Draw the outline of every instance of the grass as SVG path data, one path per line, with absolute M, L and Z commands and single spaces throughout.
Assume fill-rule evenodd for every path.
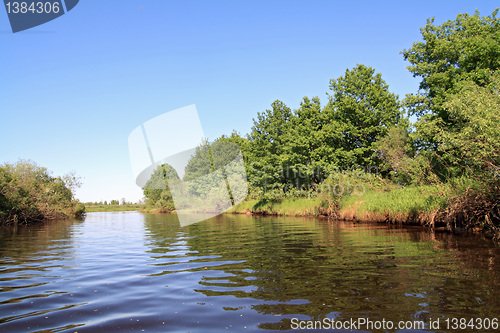
M 347 220 L 400 223 L 404 224 L 425 225 L 433 226 L 440 222 L 436 217 L 439 211 L 446 207 L 449 200 L 455 192 L 450 185 L 434 185 L 432 186 L 406 187 L 394 189 L 387 191 L 378 191 L 371 189 L 367 190 L 363 195 L 355 195 L 345 196 L 341 199 L 337 216 L 342 219 Z
M 449 186 L 439 185 L 441 186 L 427 186 L 384 189 L 369 188 L 361 195 L 346 195 L 341 198 L 337 210 L 322 197 L 308 198 L 295 198 L 248 200 L 241 203 L 226 213 L 277 215 L 290 216 L 307 216 L 332 215 L 349 220 L 354 219 L 372 221 L 383 221 L 390 220 L 405 223 L 426 223 L 431 220 L 434 213 L 445 206 L 453 191 Z M 418 221 L 411 220 L 416 218 Z
M 446 186 L 422 186 L 418 187 L 408 187 L 400 188 L 389 191 L 380 191 L 368 190 L 362 195 L 354 195 L 346 196 L 341 199 L 341 208 L 351 207 L 355 207 L 360 211 L 383 213 L 412 213 L 423 212 L 428 213 L 433 212 L 445 206 L 452 192 L 450 188 Z
M 85 212 L 106 212 L 125 211 L 137 211 L 142 210 L 143 206 L 139 204 L 132 204 L 128 205 L 86 205 L 85 208 Z
M 310 216 L 325 215 L 328 209 L 324 202 L 321 198 L 286 198 L 273 200 L 268 199 L 254 200 L 247 200 L 227 211 L 227 213 L 246 213 L 270 215 L 302 216 Z

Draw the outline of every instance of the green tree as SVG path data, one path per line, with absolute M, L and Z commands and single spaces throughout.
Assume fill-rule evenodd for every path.
M 324 120 L 320 101 L 318 97 L 314 97 L 311 99 L 304 97 L 300 105 L 299 109 L 295 110 L 289 122 L 288 130 L 283 134 L 284 138 L 282 158 L 284 171 L 286 180 L 293 185 L 300 188 L 304 185 L 308 186 L 313 184 L 317 184 L 321 182 L 326 172 L 323 168 L 324 164 L 322 163 L 323 155 L 321 149 L 325 145 L 320 134 L 324 124 Z
M 390 128 L 388 134 L 380 138 L 374 143 L 374 147 L 378 154 L 378 158 L 382 161 L 381 168 L 382 175 L 385 177 L 389 176 L 393 181 L 402 185 L 417 184 L 415 185 L 437 183 L 439 180 L 432 170 L 429 159 L 417 152 L 414 142 L 409 136 L 408 129 L 404 126 L 395 126 Z
M 472 80 L 463 81 L 458 85 L 456 93 L 448 96 L 443 106 L 446 111 L 457 125 L 452 128 L 448 128 L 443 121 L 436 123 L 437 139 L 444 143 L 438 148 L 442 152 L 454 158 L 449 159 L 455 165 L 465 168 L 471 176 L 483 179 L 488 185 L 495 185 L 499 183 L 500 167 L 500 133 L 499 129 L 500 119 L 500 70 L 487 77 L 488 85 L 478 85 Z
M 378 138 L 387 134 L 389 128 L 399 123 L 402 119 L 401 105 L 397 96 L 389 91 L 389 87 L 383 79 L 380 73 L 376 73 L 373 68 L 359 64 L 351 70 L 347 69 L 344 75 L 330 81 L 330 87 L 329 102 L 324 111 L 326 124 L 322 129 L 320 135 L 325 142 L 326 146 L 323 152 L 329 158 L 324 162 L 344 168 L 349 168 L 355 165 L 363 166 L 378 165 L 379 163 L 372 145 Z
M 415 76 L 422 79 L 417 94 L 406 96 L 405 103 L 411 114 L 416 114 L 419 118 L 415 124 L 416 132 L 412 135 L 422 155 L 429 159 L 435 173 L 443 180 L 461 175 L 467 167 L 465 160 L 458 164 L 462 152 L 457 146 L 453 149 L 448 145 L 444 148 L 444 132 L 456 133 L 462 130 L 464 124 L 445 104 L 450 96 L 456 96 L 461 90 L 464 81 L 485 87 L 490 83 L 492 71 L 500 69 L 500 20 L 496 17 L 498 9 L 493 12 L 491 16 L 481 17 L 477 10 L 474 15 L 464 14 L 459 14 L 455 20 L 449 20 L 440 25 L 434 25 L 434 19 L 428 19 L 426 25 L 421 30 L 423 40 L 413 44 L 411 48 L 402 52 L 405 60 L 409 61 L 411 65 L 406 68 Z
M 272 109 L 269 109 L 262 113 L 258 113 L 249 136 L 251 143 L 251 158 L 252 162 L 250 176 L 250 181 L 252 186 L 267 189 L 268 187 L 279 186 L 287 182 L 283 175 L 282 157 L 283 149 L 286 140 L 284 134 L 289 130 L 290 126 L 289 122 L 293 115 L 291 109 L 282 102 L 277 100 L 272 103 Z
M 0 166 L 0 224 L 13 223 L 24 223 L 36 221 L 43 221 L 82 215 L 86 208 L 74 199 L 72 188 L 79 187 L 80 181 L 73 173 L 63 177 L 54 177 L 51 172 L 31 161 L 21 160 L 14 164 L 7 163 Z
M 190 181 L 198 178 L 208 174 L 212 172 L 213 168 L 212 162 L 210 154 L 209 144 L 207 140 L 205 140 L 198 146 L 197 146 L 194 153 L 189 160 L 185 168 L 185 174 L 183 178 L 184 181 Z
M 470 80 L 480 85 L 486 85 L 491 71 L 500 69 L 500 21 L 496 16 L 499 9 L 495 9 L 491 16 L 481 17 L 477 10 L 472 16 L 468 14 L 459 14 L 455 20 L 449 20 L 440 25 L 434 25 L 434 18 L 428 19 L 426 24 L 421 30 L 423 40 L 413 43 L 412 47 L 402 52 L 405 60 L 409 61 L 411 65 L 406 68 L 415 76 L 422 79 L 417 94 L 407 96 L 405 102 L 412 113 L 418 116 L 429 115 L 420 121 L 431 123 L 437 118 L 444 122 L 445 126 L 452 127 L 456 125 L 444 105 L 448 94 L 457 93 L 457 84 L 464 80 Z M 422 146 L 435 149 L 439 143 L 434 140 L 434 132 L 430 129 L 423 129 L 420 139 Z
M 174 168 L 166 163 L 162 165 L 158 166 L 144 187 L 143 192 L 146 199 L 146 206 L 155 209 L 170 211 L 174 210 L 175 207 L 169 187 L 169 180 L 174 181 L 179 180 L 178 174 Z
M 234 131 L 233 131 L 230 136 L 223 135 L 217 139 L 216 138 L 215 142 L 219 142 L 230 143 L 235 145 L 240 148 L 241 151 L 246 164 L 248 164 L 252 162 L 251 157 L 251 143 L 248 138 L 242 137 L 238 132 Z
M 212 200 L 215 206 L 219 205 L 224 206 L 223 201 L 227 198 L 228 194 L 232 204 L 240 201 L 248 194 L 244 158 L 241 148 L 248 149 L 248 141 L 234 131 L 230 137 L 222 136 L 210 144 L 205 140 L 196 148 L 194 153 L 190 158 L 185 169 L 184 183 L 175 188 L 178 194 L 182 199 L 177 202 L 178 208 L 192 207 L 194 202 L 201 201 L 200 206 L 208 206 L 208 201 Z

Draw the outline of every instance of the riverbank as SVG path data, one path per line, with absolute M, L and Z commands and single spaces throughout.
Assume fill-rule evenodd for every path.
M 402 188 L 391 190 L 368 190 L 360 194 L 353 194 L 333 199 L 322 196 L 307 198 L 294 198 L 247 200 L 232 208 L 227 213 L 266 215 L 299 216 L 331 216 L 346 220 L 358 220 L 382 222 L 390 221 L 405 224 L 423 224 L 422 221 L 418 221 L 412 216 L 419 215 L 429 216 L 446 205 L 448 195 L 442 187 L 429 187 Z
M 309 197 L 264 199 L 248 199 L 226 211 L 225 214 L 267 215 L 276 216 L 304 216 L 313 217 L 324 216 L 347 221 L 384 223 L 420 226 L 443 229 L 451 231 L 462 231 L 466 230 L 485 233 L 500 240 L 500 229 L 487 210 L 492 204 L 490 199 L 473 196 L 469 193 L 470 186 L 457 186 L 457 184 L 447 184 L 403 187 L 399 188 L 392 186 L 374 186 L 366 182 L 365 190 L 361 193 L 346 195 L 339 197 L 334 197 L 323 195 Z M 133 210 L 145 213 L 175 213 L 175 211 L 137 204 L 135 205 L 109 205 L 87 206 L 85 211 L 92 212 L 127 211 Z
M 378 191 L 370 190 L 362 195 L 354 195 L 346 196 L 341 198 L 339 208 L 337 212 L 337 217 L 346 220 L 355 220 L 377 222 L 386 222 L 413 225 L 424 225 L 435 226 L 437 213 L 446 207 L 447 203 L 453 194 L 451 188 L 443 186 L 423 186 L 419 187 L 400 188 L 387 191 Z
M 451 231 L 467 231 L 481 232 L 496 238 L 500 238 L 500 229 L 492 221 L 488 214 L 477 213 L 480 209 L 463 204 L 471 199 L 466 191 L 458 196 L 456 188 L 441 185 L 439 186 L 430 186 L 410 187 L 387 190 L 368 190 L 361 195 L 352 195 L 344 196 L 335 201 L 324 197 L 306 198 L 287 198 L 271 200 L 267 199 L 257 200 L 246 200 L 225 213 L 234 214 L 292 216 L 327 216 L 342 220 L 360 222 L 372 222 L 422 226 L 433 228 L 441 228 Z M 490 204 L 484 199 L 480 207 L 486 207 Z
M 52 176 L 52 172 L 30 160 L 20 160 L 15 163 L 6 163 L 0 165 L 0 225 L 19 224 L 24 224 L 36 222 L 42 222 L 67 218 L 72 217 L 81 217 L 85 211 L 84 206 L 78 201 L 74 199 L 73 191 L 80 186 L 79 178 L 72 173 L 59 177 Z
M 328 216 L 333 214 L 333 207 L 329 207 L 325 200 L 318 198 L 285 198 L 274 200 L 267 199 L 255 200 L 247 200 L 225 212 L 231 214 L 244 214 L 267 215 L 290 216 Z

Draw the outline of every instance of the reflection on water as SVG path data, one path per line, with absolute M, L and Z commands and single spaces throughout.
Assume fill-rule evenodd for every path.
M 499 248 L 490 241 L 477 236 L 473 237 L 436 234 L 421 229 L 369 224 L 355 224 L 323 219 L 258 217 L 230 215 L 220 216 L 201 223 L 182 227 L 173 215 L 142 214 L 134 213 L 90 213 L 84 221 L 65 220 L 44 225 L 0 229 L 0 332 L 49 332 L 178 331 L 218 332 L 227 328 L 242 331 L 290 329 L 292 318 L 321 320 L 325 318 L 344 320 L 363 318 L 397 321 L 461 318 L 495 318 L 500 308 Z

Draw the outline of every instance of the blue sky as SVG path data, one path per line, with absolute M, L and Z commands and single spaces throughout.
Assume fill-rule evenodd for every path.
M 479 10 L 482 15 L 489 15 L 500 3 L 496 1 L 421 1 L 415 2 L 393 1 L 244 1 L 82 0 L 73 10 L 59 18 L 24 32 L 12 34 L 5 10 L 0 9 L 0 38 L 2 49 L 0 56 L 0 163 L 30 159 L 60 175 L 72 170 L 82 177 L 83 185 L 77 192 L 77 197 L 84 202 L 125 198 L 128 202 L 142 198 L 142 191 L 134 183 L 128 152 L 128 136 L 133 129 L 155 116 L 195 103 L 206 137 L 213 139 L 234 129 L 245 135 L 251 130 L 252 119 L 278 98 L 295 110 L 304 96 L 319 96 L 324 104 L 330 79 L 338 77 L 358 63 L 373 67 L 400 97 L 417 90 L 419 80 L 411 76 L 400 52 L 420 39 L 419 28 L 425 25 L 427 17 L 435 17 L 437 24 L 455 18 L 457 14 Z

